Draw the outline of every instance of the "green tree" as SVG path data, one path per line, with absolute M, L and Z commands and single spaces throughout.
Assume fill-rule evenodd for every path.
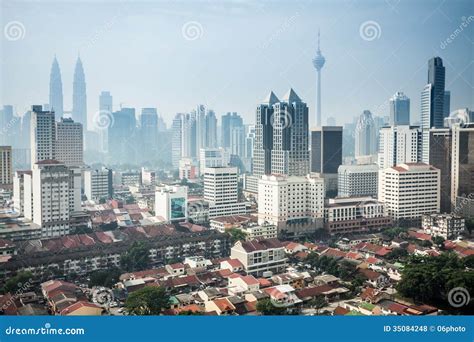
M 2 290 L 3 293 L 14 293 L 20 290 L 24 291 L 28 289 L 32 284 L 31 284 L 33 276 L 31 272 L 19 272 L 17 275 L 7 280 Z
M 108 287 L 113 287 L 119 280 L 119 278 L 122 272 L 117 268 L 113 268 L 106 270 L 93 272 L 90 276 L 89 287 L 99 286 Z
M 164 288 L 160 287 L 155 287 L 147 286 L 131 293 L 128 297 L 125 303 L 125 307 L 128 313 L 135 315 L 159 315 L 162 311 L 164 309 L 168 308 L 169 304 L 169 296 L 166 292 Z
M 234 228 L 233 228 L 228 231 L 231 237 L 231 242 L 234 243 L 238 241 L 243 241 L 246 239 L 247 235 L 245 232 L 240 229 Z
M 134 271 L 138 271 L 146 269 L 149 265 L 150 261 L 149 253 L 149 249 L 143 242 L 139 242 L 135 241 L 129 248 L 121 258 L 121 266 L 124 270 L 129 272 Z
M 257 303 L 256 307 L 257 311 L 264 315 L 283 315 L 287 312 L 285 307 L 275 306 L 270 299 L 266 298 L 265 299 L 259 300 Z
M 444 245 L 445 239 L 443 237 L 439 236 L 436 236 L 432 238 L 432 240 L 433 244 L 437 246 L 438 248 L 443 249 L 444 249 Z
M 406 249 L 401 248 L 397 248 L 395 249 L 394 249 L 386 255 L 386 258 L 390 260 L 399 260 L 407 257 L 408 255 L 408 253 Z
M 323 296 L 317 296 L 313 298 L 308 302 L 308 303 L 310 307 L 316 310 L 316 315 L 319 315 L 321 309 L 328 305 L 328 304 Z

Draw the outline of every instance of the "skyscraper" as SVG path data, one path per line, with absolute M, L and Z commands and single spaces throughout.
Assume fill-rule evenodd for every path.
M 0 189 L 5 189 L 12 190 L 13 186 L 13 179 L 12 156 L 12 146 L 0 146 Z
M 309 126 L 308 107 L 291 88 L 284 96 L 281 102 L 273 104 L 273 148 L 271 152 L 271 172 L 279 174 L 299 176 L 306 176 L 309 172 Z
M 113 117 L 112 116 L 113 108 L 113 98 L 109 91 L 102 91 L 99 97 L 99 114 L 105 115 L 109 118 Z M 107 127 L 101 127 L 100 123 L 94 122 L 95 128 L 99 128 L 100 144 L 100 150 L 103 152 L 108 152 L 108 132 Z M 96 117 L 94 120 L 98 120 Z
M 173 167 L 177 168 L 179 166 L 179 162 L 182 156 L 182 134 L 183 118 L 184 114 L 178 113 L 173 120 L 171 129 L 172 133 L 171 140 L 171 159 Z
M 396 126 L 384 127 L 380 129 L 378 161 L 379 167 L 383 169 L 405 163 L 417 163 L 421 162 L 422 144 L 422 134 L 421 129 L 417 126 L 400 125 Z
M 432 128 L 442 128 L 446 111 L 449 111 L 449 106 L 444 104 L 446 95 L 445 90 L 445 68 L 442 59 L 439 57 L 434 57 L 428 61 L 428 81 L 421 94 L 421 127 L 423 131 L 423 163 L 429 163 L 429 130 Z
M 109 155 L 112 159 L 113 162 L 119 162 L 121 161 L 134 162 L 136 158 L 135 142 L 136 126 L 135 108 L 121 108 L 120 110 L 113 113 L 113 120 L 114 124 L 108 127 L 108 143 L 111 148 L 109 150 Z
M 58 62 L 55 55 L 52 65 L 50 75 L 49 102 L 50 110 L 54 111 L 56 120 L 62 117 L 63 113 L 63 98 L 62 83 L 61 74 Z
M 221 131 L 222 129 L 221 137 L 222 141 L 221 143 L 222 147 L 226 148 L 230 148 L 231 146 L 231 132 L 233 127 L 239 127 L 243 126 L 243 121 L 241 117 L 236 113 L 235 112 L 231 113 L 230 112 L 222 116 L 222 124 Z
M 389 124 L 392 126 L 401 125 L 410 125 L 410 99 L 402 92 L 396 92 L 390 100 L 390 120 Z
M 440 175 L 441 179 L 440 186 L 440 213 L 451 213 L 451 174 L 452 152 L 452 131 L 448 128 L 435 128 L 430 130 L 430 140 L 429 144 L 430 148 L 429 159 L 429 164 L 440 170 Z
M 374 120 L 370 111 L 364 110 L 360 116 L 357 122 L 355 133 L 355 157 L 368 156 L 374 155 L 377 151 L 376 132 L 375 124 Z
M 37 162 L 45 160 L 55 160 L 56 156 L 56 134 L 55 113 L 51 111 L 43 111 L 41 104 L 32 106 L 31 124 L 30 128 L 31 132 L 30 138 L 31 146 L 31 162 L 32 168 Z
M 311 131 L 311 172 L 318 173 L 325 181 L 325 189 L 327 195 L 337 195 L 338 169 L 342 162 L 342 151 L 343 129 L 341 126 L 325 126 L 321 127 L 317 127 Z
M 263 175 L 271 173 L 271 152 L 273 148 L 273 127 L 271 121 L 273 117 L 273 105 L 280 102 L 280 101 L 272 91 L 258 106 L 256 112 L 255 137 L 254 148 L 253 173 L 256 177 L 260 177 Z
M 83 66 L 80 57 L 78 57 L 75 68 L 73 86 L 73 98 L 72 117 L 74 121 L 83 125 L 84 131 L 87 131 L 87 106 L 86 87 L 85 76 Z
M 316 117 L 316 126 L 320 127 L 322 122 L 321 105 L 321 71 L 325 63 L 325 59 L 324 56 L 322 56 L 320 48 L 320 33 L 318 30 L 318 46 L 315 58 L 313 60 L 313 64 L 317 71 L 317 97 L 316 104 L 317 102 Z
M 209 148 L 213 148 L 218 146 L 217 139 L 217 119 L 214 111 L 212 110 L 208 110 L 206 116 L 206 145 L 205 147 Z
M 160 150 L 161 146 L 158 146 L 158 116 L 156 108 L 143 108 L 140 117 L 140 137 L 142 144 L 143 153 L 141 157 L 143 161 L 156 157 L 159 150 Z

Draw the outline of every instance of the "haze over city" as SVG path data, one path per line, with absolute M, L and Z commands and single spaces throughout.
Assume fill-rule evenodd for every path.
M 419 121 L 420 93 L 426 81 L 427 60 L 433 56 L 442 56 L 446 69 L 446 89 L 452 92 L 451 109 L 474 107 L 473 85 L 472 40 L 473 25 L 467 25 L 450 44 L 445 42 L 462 23 L 472 6 L 470 1 L 432 2 L 392 1 L 300 1 L 290 2 L 268 1 L 263 2 L 233 1 L 222 4 L 210 1 L 162 1 L 158 2 L 106 1 L 97 2 L 87 1 L 8 1 L 1 5 L 3 22 L 19 21 L 25 26 L 24 38 L 19 41 L 2 40 L 2 89 L 0 101 L 13 105 L 20 116 L 34 103 L 48 103 L 49 77 L 52 60 L 56 54 L 62 74 L 65 111 L 72 107 L 72 81 L 75 62 L 79 52 L 83 62 L 87 84 L 88 112 L 89 123 L 99 107 L 98 100 L 101 90 L 109 90 L 114 97 L 114 110 L 121 105 L 128 107 L 156 107 L 169 126 L 176 112 L 187 112 L 202 103 L 219 115 L 228 111 L 237 112 L 248 122 L 254 121 L 255 106 L 272 90 L 280 97 L 292 86 L 310 108 L 310 126 L 314 125 L 316 93 L 316 72 L 311 62 L 316 52 L 318 28 L 321 30 L 321 49 L 326 60 L 322 75 L 322 100 L 323 125 L 329 116 L 335 117 L 339 125 L 349 121 L 366 109 L 379 116 L 388 116 L 388 99 L 397 91 L 403 91 L 411 100 L 412 123 Z M 361 25 L 367 22 L 376 22 L 375 35 L 368 40 L 361 37 Z

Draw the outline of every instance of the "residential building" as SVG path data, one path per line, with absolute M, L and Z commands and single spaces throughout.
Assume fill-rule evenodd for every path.
M 409 220 L 420 221 L 423 214 L 439 213 L 440 209 L 440 170 L 430 165 L 422 163 L 406 163 L 381 170 L 379 176 L 379 200 L 385 204 L 387 212 L 395 221 L 402 220 Z
M 284 245 L 277 239 L 267 239 L 269 240 L 238 241 L 231 249 L 231 259 L 237 259 L 243 265 L 245 273 L 256 276 L 269 276 L 283 272 L 287 266 L 288 262 L 284 249 Z
M 72 166 L 81 167 L 84 165 L 83 156 L 83 124 L 76 122 L 69 118 L 61 118 L 59 122 L 56 123 L 56 159 L 62 162 L 68 167 Z
M 311 233 L 322 227 L 322 223 L 324 204 L 324 180 L 318 177 L 307 175 L 306 177 L 298 176 L 270 175 L 263 175 L 258 185 L 258 220 L 259 224 L 269 223 L 277 226 L 279 235 L 286 236 L 297 236 Z
M 376 164 L 367 164 L 365 165 L 341 165 L 338 169 L 338 197 L 346 197 L 369 196 L 377 197 L 378 191 L 378 173 L 379 169 Z
M 38 105 L 32 106 L 31 123 L 30 127 L 31 131 L 30 139 L 31 143 L 31 162 L 32 168 L 38 162 L 45 160 L 54 160 L 56 157 L 56 134 L 55 113 L 50 111 L 43 111 L 42 106 Z
M 433 214 L 429 215 L 422 215 L 422 227 L 424 231 L 433 236 L 440 236 L 446 239 L 455 239 L 462 234 L 465 230 L 465 222 L 464 218 L 456 215 L 450 214 Z
M 182 179 L 186 179 L 191 180 L 195 179 L 199 177 L 199 166 L 197 160 L 190 158 L 184 158 L 179 161 L 179 178 Z
M 13 177 L 12 156 L 12 146 L 0 146 L 0 189 L 13 190 Z
M 151 185 L 152 186 L 156 185 L 156 173 L 155 171 L 147 170 L 146 169 L 142 167 L 141 172 L 141 179 L 142 185 L 147 186 Z
M 372 197 L 346 197 L 342 198 L 328 199 L 324 209 L 325 229 L 331 234 L 351 234 L 366 233 L 392 227 L 392 219 L 387 213 L 384 204 L 376 200 Z
M 113 174 L 111 169 L 104 168 L 100 170 L 84 170 L 84 192 L 88 200 L 97 201 L 104 200 L 112 198 L 113 194 Z

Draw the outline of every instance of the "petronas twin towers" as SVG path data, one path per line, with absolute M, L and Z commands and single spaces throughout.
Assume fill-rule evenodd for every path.
M 82 124 L 85 132 L 87 129 L 87 107 L 86 86 L 84 70 L 80 57 L 77 58 L 74 74 L 73 87 L 72 116 L 73 120 Z M 58 122 L 64 114 L 63 94 L 62 85 L 62 81 L 60 68 L 56 56 L 55 56 L 52 64 L 50 76 L 50 86 L 49 99 L 50 109 L 55 112 L 55 117 Z

